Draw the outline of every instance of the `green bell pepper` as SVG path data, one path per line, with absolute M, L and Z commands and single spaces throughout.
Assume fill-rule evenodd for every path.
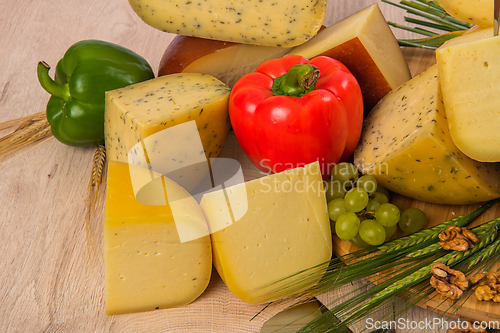
M 105 92 L 154 78 L 154 73 L 146 60 L 130 50 L 115 44 L 97 40 L 83 40 L 71 46 L 56 66 L 55 81 L 49 75 L 50 66 L 42 60 L 38 65 L 37 72 L 39 81 L 42 87 L 52 95 L 47 104 L 46 115 L 53 134 L 60 142 L 72 146 L 94 146 L 104 144 L 104 122 Z

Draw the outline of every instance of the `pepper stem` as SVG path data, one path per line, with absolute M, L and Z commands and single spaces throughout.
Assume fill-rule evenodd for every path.
M 305 64 L 294 65 L 286 74 L 274 79 L 272 89 L 273 95 L 280 95 L 300 97 L 313 90 L 316 82 L 320 75 L 320 71 L 319 68 L 313 65 Z
M 37 67 L 37 71 L 38 79 L 42 87 L 49 93 L 54 96 L 60 97 L 66 101 L 69 101 L 70 97 L 69 85 L 67 84 L 64 85 L 56 82 L 48 74 L 51 67 L 44 61 L 40 61 Z

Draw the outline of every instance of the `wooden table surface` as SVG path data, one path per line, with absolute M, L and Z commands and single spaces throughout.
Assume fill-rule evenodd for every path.
M 102 266 L 93 267 L 87 258 L 85 223 L 85 202 L 93 148 L 69 148 L 52 138 L 0 163 L 0 332 L 186 332 L 218 332 L 222 330 L 214 320 L 214 313 L 203 313 L 190 320 L 190 327 L 170 325 L 171 316 L 182 316 L 184 309 L 162 310 L 139 314 L 112 316 L 105 316 L 103 290 Z M 145 57 L 156 72 L 161 55 L 174 35 L 161 32 L 149 27 L 136 16 L 126 0 L 90 1 L 68 0 L 0 0 L 0 123 L 44 110 L 49 95 L 39 86 L 36 75 L 36 65 L 40 59 L 54 66 L 71 44 L 83 39 L 100 39 L 116 43 L 131 49 Z M 260 309 L 243 303 L 235 309 L 224 308 L 224 297 L 230 297 L 230 292 L 214 295 L 215 286 L 223 283 L 215 275 L 207 293 L 216 303 L 212 309 L 232 318 L 233 327 L 228 331 L 240 332 L 259 331 L 254 327 L 249 329 L 248 316 Z M 369 0 L 330 0 L 325 24 L 329 25 L 377 1 Z M 410 320 L 434 319 L 437 315 L 414 306 L 407 316 Z M 380 4 L 387 19 L 401 23 L 403 12 L 388 5 Z M 398 37 L 409 36 L 406 32 L 396 31 Z

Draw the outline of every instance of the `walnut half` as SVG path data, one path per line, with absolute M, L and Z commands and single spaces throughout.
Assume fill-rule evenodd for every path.
M 462 295 L 464 290 L 466 290 L 468 286 L 468 281 L 464 274 L 457 270 L 452 269 L 441 263 L 435 263 L 430 267 L 433 274 L 430 280 L 431 286 L 435 288 L 438 293 L 444 298 L 459 299 Z
M 478 274 L 478 278 L 474 279 L 475 281 L 479 282 L 479 286 L 475 290 L 475 294 L 478 300 L 483 301 L 487 301 L 500 302 L 500 273 L 496 272 L 491 272 L 486 275 L 485 273 Z M 479 277 L 483 277 L 480 280 Z
M 447 229 L 439 234 L 440 244 L 445 250 L 465 251 L 474 246 L 472 243 L 479 242 L 479 238 L 471 231 L 464 227 L 461 228 L 457 226 L 454 225 L 447 227 Z

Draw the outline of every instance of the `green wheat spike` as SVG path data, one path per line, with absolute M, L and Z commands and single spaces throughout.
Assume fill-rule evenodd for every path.
M 430 254 L 438 251 L 443 250 L 443 249 L 439 243 L 435 243 L 419 250 L 417 250 L 408 254 L 407 256 L 412 258 Z
M 425 229 L 419 232 L 387 242 L 377 248 L 380 250 L 387 253 L 404 249 L 431 240 L 437 241 L 439 234 L 451 225 L 455 225 L 461 227 L 465 226 L 474 220 L 486 210 L 500 199 L 495 199 L 486 203 L 475 211 L 469 214 L 459 216 L 451 220 L 447 221 L 428 229 Z
M 369 301 L 363 305 L 360 311 L 374 305 L 375 303 L 400 292 L 432 276 L 431 267 L 433 263 L 442 263 L 450 266 L 468 257 L 477 252 L 489 244 L 493 242 L 496 237 L 497 230 L 491 230 L 476 246 L 465 251 L 454 251 L 436 260 L 431 264 L 426 266 L 398 281 L 392 284 L 377 294 Z
M 500 252 L 500 239 L 498 239 L 486 248 L 482 249 L 478 256 L 470 262 L 468 266 L 468 270 L 470 270 L 475 266 L 479 264 L 484 261 L 488 260 L 490 258 L 494 255 Z

